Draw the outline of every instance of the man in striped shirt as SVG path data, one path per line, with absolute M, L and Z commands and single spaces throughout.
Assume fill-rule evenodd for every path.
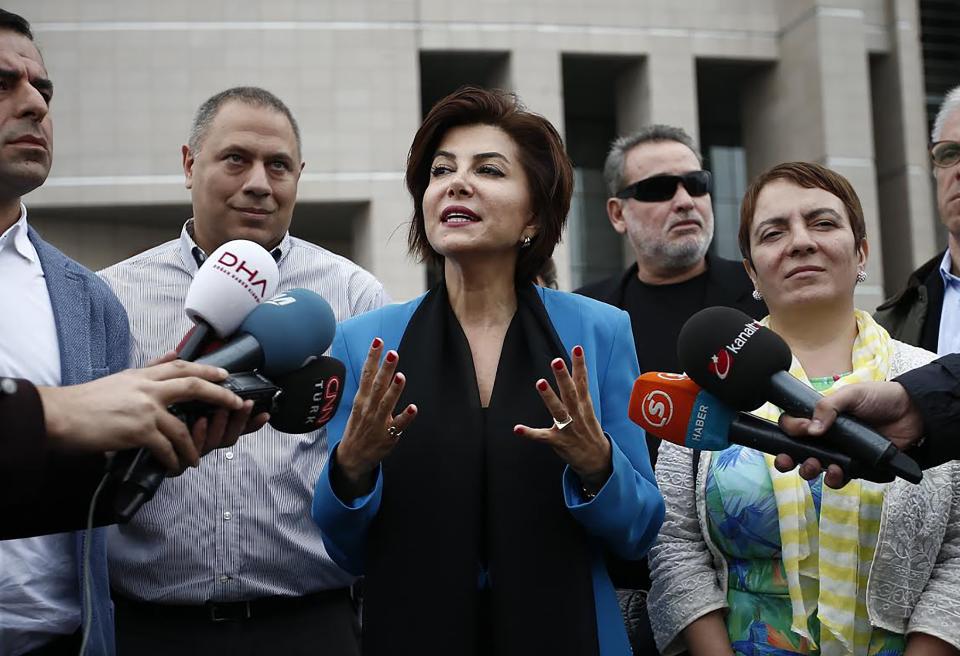
M 352 579 L 329 560 L 309 511 L 313 487 L 327 455 L 325 430 L 303 435 L 282 434 L 268 426 L 231 447 L 212 454 L 199 467 L 176 479 L 169 479 L 128 525 L 110 529 L 111 582 L 116 606 L 118 652 L 142 655 L 209 653 L 252 654 L 359 654 L 355 617 L 349 591 Z M 299 130 L 290 110 L 275 96 L 260 88 L 238 87 L 219 93 L 200 106 L 182 154 L 186 185 L 191 192 L 194 217 L 186 222 L 179 237 L 100 272 L 127 309 L 140 363 L 174 348 L 191 325 L 183 310 L 186 292 L 203 258 L 229 239 L 249 239 L 273 253 L 281 274 L 279 290 L 305 286 L 325 297 L 340 320 L 383 305 L 388 300 L 382 285 L 370 274 L 348 260 L 288 234 L 302 163 Z

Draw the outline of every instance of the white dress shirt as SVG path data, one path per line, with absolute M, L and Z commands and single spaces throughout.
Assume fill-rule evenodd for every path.
M 309 515 L 314 486 L 327 456 L 325 429 L 301 435 L 282 434 L 268 425 L 253 434 L 243 436 L 234 446 L 214 451 L 203 458 L 199 467 L 165 480 L 153 499 L 145 504 L 128 524 L 110 528 L 108 547 L 112 588 L 129 598 L 171 604 L 202 604 L 207 601 L 239 601 L 277 595 L 297 596 L 349 585 L 354 578 L 335 565 L 327 555 L 318 528 Z M 188 221 L 179 237 L 108 268 L 100 273 L 126 308 L 136 349 L 134 366 L 173 349 L 192 325 L 184 312 L 184 298 L 204 255 L 192 239 Z M 330 304 L 338 321 L 380 306 L 388 300 L 381 284 L 370 274 L 347 259 L 287 234 L 273 252 L 280 270 L 279 291 L 300 287 L 316 291 Z
M 0 654 L 15 656 L 42 646 L 58 634 L 71 634 L 79 628 L 81 619 L 75 544 L 73 534 L 65 533 L 25 539 L 0 541 Z M 39 385 L 55 386 L 61 383 L 60 351 L 53 311 L 39 257 L 27 234 L 26 208 L 22 206 L 19 220 L 0 236 L 0 271 L 3 281 L 0 306 L 0 375 L 27 379 Z

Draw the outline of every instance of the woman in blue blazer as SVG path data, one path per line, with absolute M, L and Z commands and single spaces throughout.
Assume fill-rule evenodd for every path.
M 331 353 L 345 363 L 344 401 L 328 428 L 330 457 L 317 483 L 312 511 L 331 557 L 348 571 L 364 575 L 363 648 L 364 654 L 488 654 L 617 655 L 631 652 L 603 556 L 607 549 L 631 560 L 643 557 L 661 527 L 664 506 L 650 466 L 642 430 L 627 419 L 632 382 L 639 374 L 628 314 L 591 299 L 533 286 L 533 278 L 560 239 L 572 193 L 572 168 L 557 131 L 544 118 L 526 111 L 512 95 L 465 87 L 439 102 L 427 116 L 411 147 L 405 178 L 416 208 L 408 239 L 412 252 L 443 268 L 443 281 L 423 296 L 351 319 L 340 325 Z

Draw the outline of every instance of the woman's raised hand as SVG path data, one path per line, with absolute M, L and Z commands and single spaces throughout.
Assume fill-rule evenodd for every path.
M 380 364 L 383 341 L 379 338 L 374 338 L 362 369 L 359 385 L 342 439 L 338 446 L 335 458 L 343 482 L 350 489 L 343 492 L 354 492 L 350 496 L 354 498 L 368 492 L 372 487 L 374 470 L 396 445 L 405 429 L 415 418 L 418 409 L 411 403 L 395 417 L 391 414 L 405 386 L 405 376 L 396 371 L 399 360 L 397 352 L 392 350 L 388 351 Z
M 545 378 L 536 382 L 537 390 L 554 419 L 554 424 L 547 428 L 533 428 L 518 424 L 513 430 L 519 435 L 549 444 L 562 459 L 576 472 L 588 493 L 597 494 L 612 473 L 611 446 L 596 417 L 589 391 L 588 372 L 582 347 L 578 345 L 572 349 L 572 377 L 563 359 L 557 358 L 551 364 L 560 394 L 559 398 Z

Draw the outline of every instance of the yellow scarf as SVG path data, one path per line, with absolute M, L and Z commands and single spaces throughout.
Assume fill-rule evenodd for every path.
M 809 630 L 809 619 L 815 612 L 820 622 L 820 652 L 825 656 L 840 654 L 866 655 L 872 631 L 866 609 L 866 586 L 879 532 L 880 514 L 886 485 L 856 479 L 838 491 L 823 485 L 819 525 L 809 486 L 796 471 L 781 473 L 773 466 L 774 456 L 765 455 L 776 497 L 784 562 L 792 610 L 792 630 L 817 644 Z M 855 310 L 858 334 L 854 342 L 852 356 L 853 371 L 839 379 L 825 394 L 830 394 L 846 385 L 868 381 L 884 381 L 888 379 L 892 348 L 890 335 L 865 312 Z M 781 413 L 780 409 L 768 403 L 754 414 L 775 421 Z M 800 380 L 810 383 L 798 360 L 794 357 L 789 373 Z M 769 316 L 761 323 L 769 325 Z

